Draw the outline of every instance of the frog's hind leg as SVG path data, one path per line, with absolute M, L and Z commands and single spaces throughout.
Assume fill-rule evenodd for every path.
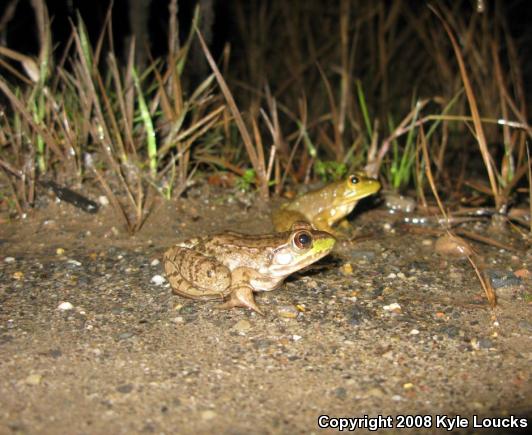
M 178 246 L 174 246 L 164 254 L 164 268 L 174 293 L 188 298 L 206 300 L 227 296 L 230 292 L 231 274 L 228 268 L 211 257 L 206 256 L 191 249 Z
M 251 286 L 243 284 L 239 284 L 239 285 L 232 287 L 230 296 L 228 300 L 221 305 L 216 308 L 221 309 L 229 309 L 235 307 L 249 308 L 249 309 L 258 313 L 264 317 L 264 312 L 259 308 L 254 299 L 253 290 Z

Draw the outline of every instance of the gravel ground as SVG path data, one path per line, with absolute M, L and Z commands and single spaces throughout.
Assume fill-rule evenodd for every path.
M 165 249 L 179 238 L 237 228 L 249 233 L 271 230 L 266 209 L 231 201 L 215 203 L 190 199 L 171 204 L 159 204 L 139 235 L 128 237 L 112 226 L 116 219 L 108 208 L 93 217 L 64 204 L 52 204 L 22 221 L 5 221 L 0 227 L 0 433 L 43 434 L 163 433 L 284 434 L 320 433 L 319 422 L 335 426 L 338 417 L 351 417 L 341 424 L 380 424 L 380 433 L 412 432 L 398 429 L 399 424 L 419 426 L 419 433 L 446 433 L 451 424 L 460 424 L 462 433 L 479 432 L 472 424 L 496 425 L 532 425 L 532 328 L 530 294 L 531 251 L 519 246 L 512 252 L 477 244 L 500 300 L 497 308 L 491 311 L 469 262 L 436 255 L 433 235 L 409 234 L 394 225 L 391 217 L 378 210 L 356 216 L 352 222 L 360 241 L 340 243 L 335 252 L 312 267 L 290 277 L 281 289 L 256 297 L 266 314 L 265 318 L 241 309 L 218 311 L 215 302 L 196 302 L 172 295 L 159 262 Z M 480 223 L 469 229 L 489 235 L 488 223 Z M 511 432 L 492 428 L 488 433 Z

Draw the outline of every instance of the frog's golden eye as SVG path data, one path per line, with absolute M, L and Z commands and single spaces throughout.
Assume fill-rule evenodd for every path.
M 358 183 L 360 181 L 358 177 L 354 175 L 351 175 L 349 179 L 350 183 L 354 185 Z
M 307 231 L 299 231 L 294 235 L 293 240 L 293 241 L 295 245 L 298 249 L 307 249 L 311 247 L 312 243 L 312 235 Z

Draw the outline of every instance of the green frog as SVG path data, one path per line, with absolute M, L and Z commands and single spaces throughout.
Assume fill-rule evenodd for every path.
M 228 309 L 234 307 L 245 307 L 264 315 L 254 300 L 254 292 L 274 290 L 279 287 L 287 276 L 311 264 L 325 256 L 333 249 L 336 239 L 328 233 L 314 229 L 311 225 L 305 222 L 295 222 L 288 231 L 274 234 L 248 235 L 232 232 L 196 238 L 180 243 L 168 249 L 164 255 L 164 267 L 174 293 L 186 297 L 203 300 L 220 299 L 226 301 L 219 308 Z
M 380 189 L 381 185 L 379 181 L 362 173 L 355 173 L 350 175 L 344 180 L 331 183 L 320 189 L 309 192 L 283 205 L 272 213 L 272 220 L 276 231 L 285 231 L 296 221 L 305 221 L 311 223 L 315 228 L 338 236 L 340 234 L 331 227 L 345 217 L 352 211 L 360 199 L 375 193 Z

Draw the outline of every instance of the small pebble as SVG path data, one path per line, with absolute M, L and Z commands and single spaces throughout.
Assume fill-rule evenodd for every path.
M 282 305 L 277 308 L 277 312 L 279 316 L 284 318 L 293 319 L 297 318 L 299 312 L 297 308 L 291 305 Z
M 518 286 L 522 283 L 522 279 L 514 274 L 514 273 L 510 271 L 498 270 L 488 270 L 487 273 L 490 279 L 492 286 L 496 289 L 513 287 Z
M 363 322 L 371 318 L 371 313 L 366 309 L 360 306 L 356 305 L 350 309 L 350 310 L 348 314 L 348 322 L 352 325 L 359 325 Z
M 337 398 L 342 399 L 342 400 L 346 398 L 347 394 L 347 390 L 343 387 L 337 387 L 333 392 L 333 393 Z
M 302 336 L 297 335 L 293 334 L 295 335 L 292 335 L 292 339 L 295 343 L 296 342 L 302 339 Z
M 151 279 L 151 283 L 152 283 L 158 286 L 161 285 L 166 282 L 166 280 L 163 276 L 159 275 L 154 275 Z
M 473 254 L 473 251 L 469 244 L 463 238 L 446 233 L 437 239 L 435 245 L 435 252 L 443 256 L 449 256 L 459 258 L 464 258 Z
M 38 374 L 31 374 L 26 378 L 24 382 L 28 385 L 34 385 L 32 386 L 38 385 L 41 383 L 42 379 L 42 375 Z
M 377 387 L 372 387 L 374 388 L 370 388 L 366 393 L 367 396 L 372 397 L 380 398 L 384 397 L 384 393 L 381 389 Z
M 250 322 L 244 319 L 243 319 L 239 321 L 231 328 L 238 333 L 243 335 L 247 332 L 252 328 L 252 326 Z
M 314 289 L 318 288 L 318 284 L 317 281 L 310 279 L 309 279 L 305 281 L 306 285 L 309 289 Z
M 210 410 L 206 410 L 201 413 L 201 418 L 206 421 L 214 419 L 216 416 L 217 418 L 217 413 L 214 411 Z
M 56 250 L 56 254 L 59 255 L 64 255 L 65 251 L 65 249 L 63 248 L 57 248 Z
M 383 306 L 383 309 L 386 311 L 401 311 L 401 306 L 397 303 L 393 303 L 388 305 Z
M 417 335 L 421 332 L 420 331 L 416 329 L 412 329 L 409 333 L 411 335 Z
M 15 262 L 15 258 L 13 257 L 5 257 L 4 260 L 5 263 L 11 263 Z
M 531 273 L 528 269 L 519 269 L 514 272 L 514 275 L 520 278 L 526 279 L 531 278 L 532 274 Z M 7 259 L 12 257 L 8 257 L 4 260 L 7 262 Z M 13 260 L 14 262 L 14 259 Z
M 433 241 L 429 239 L 426 239 L 422 240 L 422 245 L 427 246 L 432 246 L 433 242 Z
M 104 195 L 100 195 L 98 198 L 98 203 L 99 201 L 100 205 L 105 206 L 109 205 L 109 199 Z
M 71 310 L 73 309 L 73 305 L 69 302 L 63 302 L 59 304 L 57 308 L 58 310 L 63 311 Z
M 70 259 L 66 261 L 68 262 L 67 263 L 77 266 L 81 266 L 82 264 L 82 263 L 76 260 Z
M 159 259 L 155 259 L 151 261 L 150 266 L 154 267 L 159 265 L 160 263 Z
M 18 280 L 22 279 L 24 275 L 23 272 L 19 271 L 15 271 L 17 272 L 14 272 L 12 276 L 13 276 L 14 279 Z
M 117 391 L 123 394 L 127 394 L 131 392 L 133 389 L 133 385 L 131 384 L 123 384 L 125 385 L 121 385 L 116 388 Z
M 367 250 L 356 250 L 349 253 L 349 257 L 353 260 L 359 261 L 363 260 L 370 261 L 374 260 L 377 254 L 373 251 Z
M 479 340 L 478 339 L 478 344 L 479 348 L 485 349 L 489 349 L 494 347 L 494 343 L 491 339 L 487 338 L 483 338 Z
M 341 268 L 341 272 L 345 275 L 352 275 L 353 273 L 353 268 L 351 264 L 349 263 L 344 263 Z

